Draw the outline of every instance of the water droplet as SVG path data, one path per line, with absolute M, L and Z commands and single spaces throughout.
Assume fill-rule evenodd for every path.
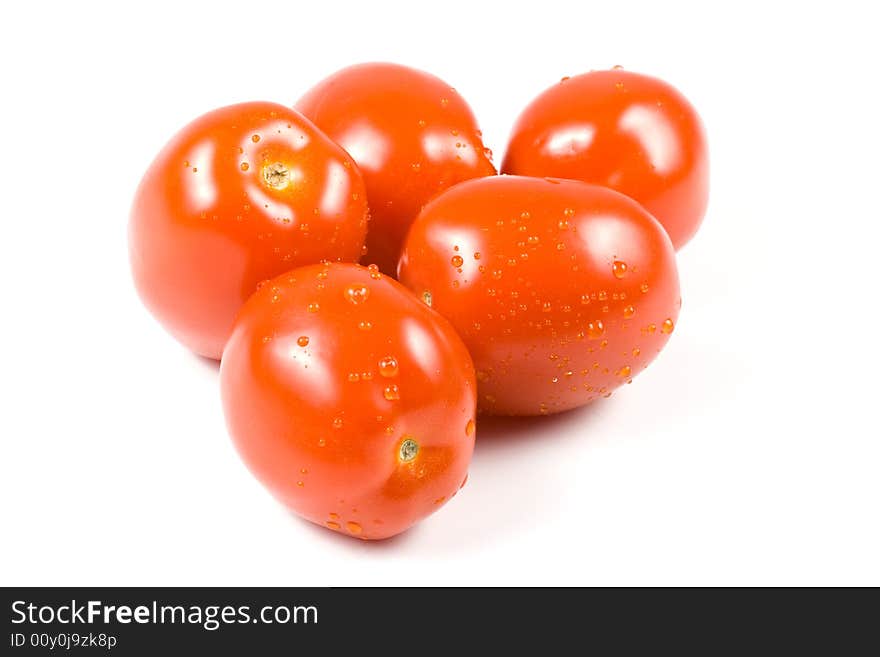
M 410 462 L 417 456 L 419 449 L 418 443 L 411 437 L 405 437 L 401 443 L 399 449 L 399 459 L 404 462 Z
M 332 420 L 332 425 L 334 429 L 341 429 L 343 425 L 343 420 L 341 417 L 337 417 Z
M 422 295 L 422 299 L 425 304 L 430 307 L 432 306 L 432 294 L 431 292 L 426 290 L 427 291 L 423 291 Z
M 643 293 L 647 293 L 649 289 L 649 287 L 647 283 L 643 283 L 640 287 L 641 292 Z
M 334 521 L 327 521 L 326 524 L 327 527 L 334 530 L 339 530 L 341 527 L 339 523 Z
M 440 101 L 440 105 L 445 108 L 446 107 L 448 106 L 449 102 L 450 101 L 446 98 L 441 98 Z
M 396 384 L 392 384 L 385 387 L 383 394 L 384 398 L 389 401 L 395 401 L 400 399 L 400 394 L 398 386 Z
M 627 378 L 631 376 L 631 367 L 627 365 L 628 366 L 624 366 L 618 371 L 618 375 L 622 377 Z
M 654 324 L 649 324 L 649 326 L 647 328 L 648 333 L 650 333 L 652 334 L 656 332 L 656 325 Z
M 574 216 L 575 212 L 572 208 L 568 208 L 564 209 L 563 214 L 566 218 L 570 218 Z
M 425 127 L 426 125 L 426 121 L 422 119 L 418 120 L 418 125 L 421 127 Z
M 359 329 L 362 330 L 366 331 L 371 329 L 373 324 L 369 321 L 360 321 L 358 325 Z
M 563 231 L 568 230 L 570 226 L 569 222 L 567 220 L 563 219 L 558 222 L 558 228 Z
M 318 446 L 321 447 L 325 447 L 326 445 L 326 440 L 323 438 L 322 438 L 318 440 Z
M 542 307 L 542 312 L 548 313 L 552 311 L 552 303 L 548 301 L 549 302 L 543 302 Z
M 240 165 L 240 167 L 241 171 L 245 172 L 249 170 L 249 164 L 246 162 L 242 162 Z
M 257 134 L 255 134 L 251 136 L 251 138 L 252 142 L 257 143 L 261 140 L 261 137 Z
M 674 328 L 674 323 L 669 317 L 661 324 L 661 332 L 665 334 L 669 334 L 673 332 Z
M 378 366 L 380 375 L 387 378 L 396 376 L 398 372 L 398 361 L 392 356 L 387 356 L 379 361 Z
M 311 313 L 315 313 L 318 312 L 319 308 L 319 304 L 316 302 L 311 302 L 313 303 L 309 303 L 307 310 Z
M 362 531 L 361 525 L 352 521 L 346 522 L 346 527 L 349 532 L 354 535 L 359 535 Z
M 627 266 L 625 262 L 619 261 L 614 261 L 612 265 L 612 272 L 616 279 L 622 279 L 626 275 L 627 271 Z
M 352 285 L 345 289 L 345 297 L 352 303 L 357 305 L 366 301 L 369 296 L 369 290 L 366 286 L 360 285 Z
M 309 337 L 307 336 L 300 336 L 297 340 L 297 344 L 301 347 L 306 347 L 309 343 Z
M 480 370 L 476 370 L 476 377 L 479 382 L 484 382 L 488 381 L 490 377 L 489 374 L 484 371 Z
M 598 295 L 598 300 L 601 301 L 606 301 L 608 297 L 607 292 L 605 291 L 600 291 Z
M 601 320 L 597 320 L 588 322 L 586 329 L 587 336 L 591 339 L 598 339 L 602 337 L 605 332 L 605 328 Z
M 627 305 L 623 310 L 623 316 L 628 319 L 633 317 L 635 312 L 635 308 L 631 305 Z
M 373 280 L 378 280 L 382 278 L 382 275 L 377 264 L 369 264 L 368 268 L 370 275 Z
M 470 419 L 467 423 L 465 428 L 465 432 L 466 436 L 470 436 L 474 435 L 476 426 L 474 420 Z
M 458 255 L 457 255 L 452 256 L 450 263 L 451 262 L 452 266 L 456 267 L 460 267 L 462 266 L 464 261 L 463 260 L 462 256 Z
M 638 348 L 633 348 L 632 353 L 632 354 L 634 357 L 638 357 L 640 354 L 640 349 Z
M 540 240 L 539 236 L 533 235 L 535 236 L 529 236 L 527 240 L 528 244 L 533 245 L 534 245 L 538 244 Z
M 339 515 L 336 513 L 334 513 L 332 512 L 328 514 L 328 518 L 331 520 L 337 520 L 339 519 Z
M 615 88 L 619 91 L 623 91 L 624 89 L 624 84 L 621 82 L 616 82 L 615 84 Z
M 302 487 L 304 486 L 304 482 L 300 480 L 301 481 L 297 481 L 296 483 L 298 487 Z

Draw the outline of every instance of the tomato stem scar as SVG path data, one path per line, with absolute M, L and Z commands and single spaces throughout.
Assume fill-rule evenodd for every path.
M 262 170 L 262 177 L 267 186 L 277 190 L 283 189 L 289 186 L 290 182 L 290 169 L 279 161 L 271 164 L 264 166 Z
M 402 441 L 399 450 L 399 457 L 401 461 L 406 462 L 412 461 L 417 455 L 419 450 L 419 446 L 417 442 L 411 438 L 407 438 Z

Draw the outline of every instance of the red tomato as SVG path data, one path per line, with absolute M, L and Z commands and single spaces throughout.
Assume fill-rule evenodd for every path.
M 325 259 L 354 261 L 361 257 L 368 215 L 363 181 L 352 159 L 296 111 L 274 103 L 252 102 L 217 109 L 195 120 L 174 136 L 151 164 L 138 188 L 131 213 L 129 229 L 130 253 L 135 283 L 146 306 L 179 341 L 201 355 L 219 359 L 238 309 L 260 281 L 296 267 Z
M 686 98 L 670 85 L 658 79 L 616 68 L 567 78 L 542 93 L 525 109 L 516 122 L 502 168 L 503 173 L 576 179 L 609 187 L 623 193 L 640 202 L 666 229 L 675 247 L 679 248 L 693 236 L 702 221 L 708 201 L 709 171 L 706 138 L 698 115 Z
M 635 201 L 609 189 L 579 182 L 509 176 L 499 176 L 461 183 L 427 204 L 410 231 L 400 262 L 400 280 L 453 324 L 469 349 L 477 370 L 480 411 L 493 414 L 524 415 L 553 413 L 582 405 L 629 381 L 651 361 L 669 339 L 681 305 L 673 246 L 660 224 Z
M 317 84 L 297 102 L 296 107 L 352 155 L 364 173 L 372 219 L 367 239 L 368 260 L 379 265 L 383 272 L 395 276 L 399 253 L 408 228 L 424 204 L 437 193 L 460 181 L 497 173 L 491 162 L 491 152 L 484 148 L 475 118 L 463 98 L 444 81 L 421 71 L 389 63 L 367 63 L 343 69 Z
M 223 356 L 220 373 L 223 402 L 229 430 L 247 465 L 277 498 L 311 522 L 363 539 L 381 539 L 399 533 L 449 500 L 463 484 L 474 444 L 476 389 L 472 360 L 452 327 L 395 281 L 382 275 L 376 266 L 329 264 L 300 268 L 266 283 L 243 307 Z

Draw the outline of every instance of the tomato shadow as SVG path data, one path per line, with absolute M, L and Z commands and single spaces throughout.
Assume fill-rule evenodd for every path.
M 478 418 L 476 443 L 467 483 L 459 495 L 434 517 L 426 520 L 424 532 L 432 541 L 420 544 L 427 552 L 439 557 L 474 551 L 508 542 L 511 538 L 533 531 L 537 520 L 560 511 L 559 500 L 570 499 L 578 472 L 577 465 L 592 448 L 591 439 L 599 435 L 596 428 L 615 413 L 616 399 L 602 399 L 584 407 L 548 416 L 522 417 L 501 417 L 485 416 Z
M 194 362 L 199 369 L 205 372 L 210 372 L 219 373 L 220 361 L 215 359 L 200 355 L 193 352 L 188 352 L 189 355 L 192 362 Z
M 482 415 L 478 416 L 475 446 L 475 457 L 480 451 L 487 450 L 519 448 L 522 443 L 531 443 L 559 439 L 560 433 L 567 433 L 572 426 L 579 425 L 583 429 L 604 413 L 614 403 L 603 398 L 585 406 L 550 415 L 527 416 L 523 417 Z

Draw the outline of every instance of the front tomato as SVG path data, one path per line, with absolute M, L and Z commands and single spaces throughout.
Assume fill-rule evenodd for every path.
M 470 108 L 458 92 L 440 79 L 421 71 L 390 63 L 367 63 L 346 68 L 321 81 L 297 102 L 296 107 L 352 155 L 363 172 L 366 183 L 372 219 L 367 239 L 368 261 L 378 264 L 383 272 L 395 276 L 400 249 L 409 227 L 425 202 L 444 189 L 462 180 L 495 174 L 488 149 L 484 148 L 478 126 Z
M 364 539 L 381 539 L 401 532 L 448 501 L 464 482 L 474 443 L 476 387 L 472 362 L 462 342 L 448 323 L 375 267 L 329 264 L 300 268 L 265 283 L 243 307 L 223 356 L 220 373 L 223 404 L 230 433 L 249 468 L 276 497 L 304 518 L 333 530 Z
M 612 190 L 579 182 L 509 176 L 499 176 L 460 183 L 426 205 L 408 236 L 399 267 L 400 281 L 448 319 L 458 331 L 473 357 L 479 386 L 479 405 L 482 412 L 509 415 L 549 414 L 582 405 L 629 381 L 657 355 L 673 331 L 680 304 L 678 279 L 672 244 L 659 223 L 634 201 Z
M 205 114 L 182 129 L 157 156 L 140 182 L 131 211 L 129 230 L 130 255 L 135 284 L 146 306 L 175 338 L 197 353 L 217 360 L 221 354 L 237 311 L 261 281 L 301 265 L 327 260 L 357 261 L 362 252 L 368 215 L 364 183 L 352 159 L 295 110 L 274 103 L 252 102 L 226 107 Z

